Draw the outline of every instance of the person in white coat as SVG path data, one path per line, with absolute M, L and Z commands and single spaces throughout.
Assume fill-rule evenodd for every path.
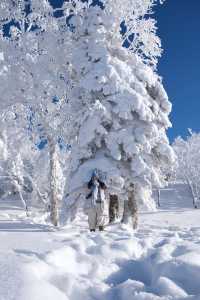
M 86 196 L 88 209 L 87 210 L 88 218 L 89 228 L 91 232 L 96 230 L 97 226 L 101 232 L 104 230 L 105 220 L 105 216 L 104 212 L 105 208 L 105 193 L 106 187 L 105 183 L 101 181 L 96 173 L 94 173 L 91 179 L 88 184 L 88 189 L 90 189 L 90 193 Z

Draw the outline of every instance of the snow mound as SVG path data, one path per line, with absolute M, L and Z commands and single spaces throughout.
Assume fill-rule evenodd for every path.
M 134 232 L 117 223 L 106 227 L 104 232 L 89 232 L 86 218 L 83 214 L 78 214 L 74 222 L 57 231 L 50 231 L 51 229 L 42 224 L 36 224 L 27 219 L 24 221 L 20 218 L 18 222 L 6 219 L 7 211 L 3 211 L 0 220 L 0 300 L 39 300 L 44 299 L 53 300 L 57 299 L 62 300 L 100 300 L 104 299 L 109 300 L 117 299 L 122 300 L 200 300 L 200 245 L 199 210 L 182 210 L 178 213 L 168 207 L 168 210 L 141 214 L 140 228 Z M 180 212 L 183 220 L 187 220 L 187 225 L 180 221 Z

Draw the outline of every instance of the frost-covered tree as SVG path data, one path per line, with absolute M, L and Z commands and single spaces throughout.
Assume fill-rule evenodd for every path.
M 1 150 L 2 154 L 0 160 L 0 175 L 1 183 L 2 197 L 5 198 L 9 195 L 11 196 L 13 193 L 17 193 L 26 211 L 28 210 L 27 201 L 27 197 L 24 198 L 24 194 L 26 186 L 25 179 L 24 160 L 23 162 L 24 154 L 30 152 L 30 148 L 28 152 L 27 149 L 31 144 L 27 136 L 20 126 L 19 122 L 17 122 L 17 114 L 10 111 L 5 113 L 1 113 L 0 124 L 2 149 Z
M 33 208 L 36 208 L 45 212 L 45 216 L 50 204 L 49 199 L 53 188 L 54 194 L 60 203 L 64 192 L 65 180 L 63 172 L 64 172 L 67 166 L 66 161 L 66 152 L 64 148 L 62 152 L 60 149 L 56 150 L 55 165 L 53 169 L 53 173 L 56 180 L 55 184 L 52 189 L 50 184 L 51 165 L 49 163 L 50 160 L 49 147 L 41 147 L 43 140 L 40 140 L 42 133 L 38 128 L 38 135 L 32 128 L 27 127 L 26 112 L 23 105 L 21 109 L 13 108 L 13 111 L 7 111 L 1 114 L 0 131 L 1 131 L 0 142 L 1 151 L 0 164 L 1 196 L 2 200 L 8 197 L 12 198 L 14 194 L 21 200 L 25 208 L 31 213 Z M 30 130 L 34 131 L 30 137 Z
M 124 1 L 107 0 L 105 3 L 105 9 L 108 15 L 112 16 L 108 19 L 110 28 L 110 39 L 117 41 L 122 40 L 123 46 L 127 47 L 130 51 L 136 54 L 147 64 L 155 68 L 158 61 L 158 57 L 160 57 L 162 52 L 160 38 L 156 34 L 157 27 L 156 26 L 156 20 L 150 16 L 153 14 L 153 9 L 154 5 L 159 1 L 155 0 L 135 0 L 137 1 L 129 0 Z M 165 1 L 160 1 L 161 3 Z M 119 32 L 119 27 L 121 29 Z
M 188 185 L 191 191 L 193 199 L 193 205 L 196 209 L 197 206 L 197 202 L 200 198 L 200 133 L 195 133 L 189 130 L 190 134 L 186 140 L 180 137 L 176 138 L 173 144 L 173 148 L 177 156 L 177 163 L 175 171 L 176 173 L 176 180 L 181 181 Z
M 1 84 L 0 88 L 1 98 L 1 104 L 0 109 L 13 109 L 13 105 L 18 106 L 22 104 L 27 108 L 22 111 L 27 115 L 31 115 L 28 121 L 32 137 L 37 135 L 43 142 L 47 141 L 49 152 L 49 161 L 50 165 L 48 178 L 51 189 L 50 197 L 51 207 L 51 218 L 54 225 L 58 222 L 57 196 L 55 184 L 56 184 L 55 169 L 58 163 L 56 151 L 58 140 L 59 143 L 67 137 L 69 119 L 67 113 L 68 109 L 67 88 L 68 84 L 67 69 L 67 44 L 68 36 L 65 31 L 66 23 L 61 19 L 55 19 L 53 9 L 47 0 L 40 1 L 36 0 L 28 1 L 24 0 L 12 1 L 5 1 L 3 0 L 0 5 L 0 33 L 1 38 L 0 53 L 0 72 Z
M 11 1 L 2 0 L 0 4 L 0 31 L 1 43 L 0 47 L 1 57 L 0 73 L 1 77 L 1 97 L 4 96 L 1 100 L 1 109 L 13 104 L 20 103 L 40 102 L 43 97 L 42 89 L 38 94 L 37 91 L 39 90 L 34 82 L 33 65 L 37 68 L 38 77 L 40 77 L 42 68 L 39 71 L 37 63 L 39 59 L 44 57 L 43 53 L 42 42 L 44 36 L 49 33 L 51 27 L 51 33 L 53 20 L 50 11 L 50 6 L 46 0 L 41 0 L 41 8 L 38 4 L 38 1 L 29 1 L 21 0 Z M 41 81 L 41 88 L 45 82 Z M 28 85 L 30 89 L 26 89 Z
M 171 105 L 159 77 L 146 65 L 139 56 L 122 47 L 122 40 L 120 34 L 112 35 L 119 30 L 120 21 L 129 19 L 131 7 L 135 9 L 134 15 L 147 14 L 154 1 L 137 1 L 139 6 L 135 5 L 133 1 L 123 1 L 123 8 L 119 1 L 104 1 L 105 8 L 73 0 L 72 13 L 70 24 L 72 31 L 71 62 L 70 60 L 71 76 L 74 83 L 70 96 L 73 112 L 76 111 L 76 119 L 77 137 L 73 145 L 71 171 L 69 183 L 69 192 L 73 198 L 73 192 L 89 180 L 92 170 L 96 168 L 106 175 L 109 190 L 115 190 L 125 202 L 123 221 L 127 222 L 132 215 L 137 213 L 137 205 L 142 203 L 147 206 L 152 206 L 151 195 L 151 185 L 162 185 L 162 178 L 160 168 L 161 164 L 173 162 L 174 156 L 166 135 L 166 129 L 171 126 L 168 116 L 171 110 Z M 143 3 L 147 9 L 139 13 Z M 138 226 L 135 221 L 134 227 Z M 110 26 L 113 21 L 114 25 Z
M 46 179 L 46 191 L 50 200 L 51 221 L 54 225 L 58 225 L 58 207 L 60 202 L 62 198 L 63 188 L 60 189 L 60 185 L 63 184 L 63 180 L 64 176 L 61 169 L 65 170 L 68 163 L 68 130 L 70 119 L 68 113 L 68 104 L 65 99 L 58 99 L 53 98 L 51 102 L 46 105 L 39 105 L 28 108 L 29 128 L 28 133 L 32 140 L 34 144 L 36 144 L 40 151 L 45 152 L 46 157 L 49 162 L 49 166 L 45 166 L 48 171 L 45 175 Z M 63 158 L 65 162 L 63 163 Z M 60 166 L 63 165 L 63 168 Z
M 4 133 L 6 130 L 6 135 L 2 140 L 7 146 L 7 152 L 6 167 L 2 167 L 3 174 L 10 178 L 13 186 L 19 187 L 18 191 L 22 201 L 23 195 L 24 194 L 19 191 L 24 189 L 24 177 L 31 185 L 33 190 L 32 197 L 32 203 L 34 206 L 37 202 L 51 208 L 51 214 L 53 210 L 56 221 L 58 218 L 58 205 L 62 198 L 64 185 L 64 177 L 63 172 L 67 166 L 67 146 L 62 139 L 63 135 L 63 127 L 66 123 L 59 113 L 61 107 L 63 108 L 62 100 L 57 104 L 52 103 L 46 106 L 46 110 L 44 114 L 41 107 L 41 111 L 35 110 L 32 108 L 36 106 L 28 107 L 17 105 L 13 107 L 1 114 L 1 121 L 0 128 Z M 56 207 L 52 208 L 51 203 L 56 203 Z M 55 202 L 52 199 L 52 194 L 54 197 Z M 16 158 L 20 155 L 20 160 Z M 18 181 L 18 185 L 14 183 Z M 17 163 L 21 160 L 22 163 Z M 52 106 L 52 110 L 49 109 Z

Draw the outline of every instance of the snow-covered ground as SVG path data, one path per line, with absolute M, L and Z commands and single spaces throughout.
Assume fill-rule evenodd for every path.
M 191 203 L 188 199 L 183 202 L 181 197 L 173 197 L 167 204 L 163 202 L 160 211 L 153 213 L 142 213 L 140 217 L 140 225 L 138 230 L 133 232 L 128 228 L 124 229 L 119 223 L 106 227 L 105 232 L 89 233 L 86 217 L 80 214 L 74 223 L 59 230 L 55 230 L 38 222 L 36 217 L 33 222 L 24 215 L 23 211 L 16 206 L 0 204 L 0 300 L 97 300 L 138 300 L 200 299 L 200 210 L 191 208 Z

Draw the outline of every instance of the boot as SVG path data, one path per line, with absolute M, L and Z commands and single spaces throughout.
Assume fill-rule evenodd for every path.
M 99 226 L 99 231 L 104 231 L 104 227 L 103 226 Z

